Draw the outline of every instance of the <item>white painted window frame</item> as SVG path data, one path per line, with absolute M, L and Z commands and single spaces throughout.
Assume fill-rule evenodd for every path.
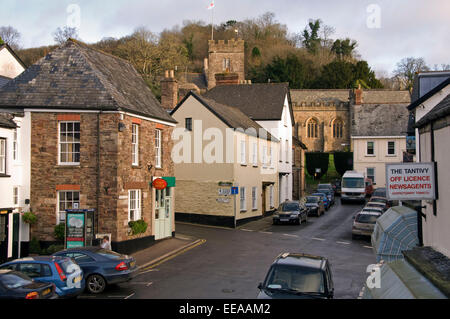
M 142 204 L 141 201 L 142 199 L 141 194 L 141 190 L 139 189 L 132 189 L 128 190 L 128 221 L 136 221 L 141 219 L 141 208 Z M 131 217 L 131 213 L 133 210 L 133 220 Z

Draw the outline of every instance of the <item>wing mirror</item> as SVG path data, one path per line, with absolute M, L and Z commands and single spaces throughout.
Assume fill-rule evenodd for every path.
M 258 285 L 258 289 L 260 289 L 260 291 L 263 287 L 263 284 L 260 282 Z

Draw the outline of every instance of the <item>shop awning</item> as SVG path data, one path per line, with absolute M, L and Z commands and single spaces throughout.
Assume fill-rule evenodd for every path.
M 364 287 L 363 299 L 447 299 L 445 295 L 423 276 L 412 266 L 406 260 L 397 260 L 390 263 L 383 263 L 380 268 L 380 280 L 379 287 L 369 288 L 366 283 Z
M 378 218 L 372 235 L 372 246 L 375 251 L 377 262 L 383 261 L 388 262 L 403 258 L 402 251 L 409 250 L 417 246 L 419 242 L 418 240 L 417 227 L 417 212 L 405 206 L 396 206 L 391 208 Z

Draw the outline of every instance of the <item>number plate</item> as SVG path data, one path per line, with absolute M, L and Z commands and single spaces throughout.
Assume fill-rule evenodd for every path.
M 289 219 L 284 218 L 282 219 L 279 220 L 283 222 L 289 221 Z
M 131 261 L 133 262 L 130 262 L 130 266 L 132 269 L 135 265 L 135 261 Z
M 76 278 L 75 276 L 73 283 L 77 283 L 77 282 L 81 281 L 82 276 L 81 278 L 81 276 L 77 276 Z

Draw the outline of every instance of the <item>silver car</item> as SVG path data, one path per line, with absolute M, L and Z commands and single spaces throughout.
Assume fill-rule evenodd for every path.
M 373 232 L 376 222 L 376 221 L 381 214 L 380 213 L 370 212 L 359 212 L 354 218 L 352 229 L 352 238 L 354 239 L 358 236 L 371 236 Z

